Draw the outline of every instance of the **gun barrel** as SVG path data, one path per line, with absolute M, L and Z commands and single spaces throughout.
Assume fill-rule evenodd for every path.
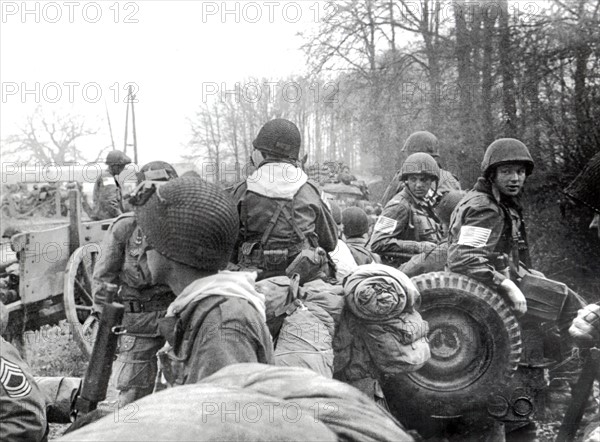
M 117 345 L 118 335 L 113 332 L 113 328 L 121 324 L 124 312 L 124 305 L 114 302 L 105 305 L 100 320 L 98 331 L 86 373 L 78 403 L 78 411 L 86 413 L 95 409 L 98 402 L 105 399 L 111 372 L 112 365 Z

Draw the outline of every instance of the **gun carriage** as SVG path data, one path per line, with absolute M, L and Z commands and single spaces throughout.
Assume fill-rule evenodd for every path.
M 92 309 L 92 277 L 95 264 L 101 253 L 100 245 L 113 219 L 98 221 L 85 221 L 82 215 L 82 197 L 77 183 L 94 181 L 93 173 L 86 174 L 77 169 L 68 179 L 68 218 L 52 219 L 52 227 L 15 234 L 11 239 L 11 245 L 15 255 L 3 250 L 2 257 L 4 269 L 12 258 L 18 265 L 18 283 L 15 288 L 16 296 L 5 304 L 9 312 L 9 325 L 6 334 L 9 339 L 23 335 L 25 331 L 36 330 L 45 325 L 57 325 L 65 319 L 71 335 L 83 352 L 90 356 L 93 344 L 92 336 L 85 335 L 82 326 Z M 120 181 L 128 185 L 135 182 L 135 164 L 121 174 Z M 14 177 L 4 175 L 3 183 L 10 182 Z M 33 178 L 32 182 L 36 182 L 35 174 L 30 174 Z

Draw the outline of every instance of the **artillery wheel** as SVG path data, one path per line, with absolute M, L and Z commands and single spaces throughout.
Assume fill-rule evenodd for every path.
M 385 393 L 395 414 L 413 428 L 428 427 L 432 418 L 449 420 L 481 411 L 486 414 L 501 395 L 518 367 L 522 349 L 520 326 L 510 308 L 500 296 L 484 285 L 466 276 L 447 272 L 433 272 L 412 278 L 421 295 L 420 313 L 429 324 L 429 342 L 431 350 L 431 358 L 420 370 L 389 379 L 385 386 Z
M 73 252 L 68 261 L 65 273 L 64 282 L 64 289 L 63 293 L 66 318 L 70 325 L 75 339 L 83 353 L 90 357 L 94 339 L 93 335 L 84 333 L 83 328 L 83 324 L 90 314 L 92 310 L 93 301 L 92 292 L 92 282 L 93 270 L 97 254 L 100 250 L 99 245 L 91 243 L 80 247 Z

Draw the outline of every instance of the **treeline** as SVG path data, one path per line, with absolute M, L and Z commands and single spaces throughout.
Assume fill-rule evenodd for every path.
M 504 0 L 473 2 L 464 1 L 339 0 L 318 28 L 305 35 L 304 49 L 310 74 L 273 83 L 266 79 L 240 79 L 239 92 L 213 97 L 201 106 L 191 123 L 190 157 L 231 164 L 247 162 L 253 138 L 264 121 L 280 116 L 296 121 L 304 136 L 303 150 L 310 162 L 343 161 L 359 172 L 390 177 L 403 161 L 398 152 L 411 131 L 429 130 L 439 137 L 443 146 L 442 163 L 459 177 L 465 189 L 470 187 L 478 175 L 483 152 L 489 143 L 499 137 L 517 137 L 529 146 L 537 167 L 528 184 L 529 216 L 532 246 L 537 266 L 587 291 L 598 291 L 599 252 L 586 232 L 589 213 L 563 205 L 560 191 L 600 148 L 600 65 L 600 0 L 553 0 L 533 2 L 511 2 Z
M 310 75 L 282 80 L 258 79 L 239 80 L 238 88 L 210 96 L 190 122 L 192 127 L 191 156 L 207 158 L 211 161 L 244 163 L 247 159 L 253 138 L 264 121 L 277 117 L 289 118 L 297 123 L 304 135 L 304 150 L 311 162 L 342 161 L 359 170 L 389 177 L 401 161 L 397 153 L 409 134 L 416 130 L 429 130 L 438 136 L 444 145 L 443 161 L 468 186 L 475 180 L 484 149 L 493 139 L 504 136 L 518 137 L 531 148 L 539 173 L 572 177 L 600 146 L 600 127 L 597 123 L 600 108 L 599 47 L 600 35 L 599 0 L 580 0 L 536 2 L 510 2 L 503 0 L 480 2 L 423 0 L 419 1 L 348 0 L 335 2 L 336 7 L 311 35 L 305 35 L 305 49 Z

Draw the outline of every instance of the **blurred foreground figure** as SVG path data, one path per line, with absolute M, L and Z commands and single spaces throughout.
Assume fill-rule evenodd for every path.
M 48 428 L 48 423 L 70 423 L 73 406 L 81 386 L 81 379 L 66 377 L 34 377 L 30 368 L 13 345 L 0 337 L 0 440 L 10 442 L 34 442 L 47 440 Z M 8 311 L 0 301 L 0 334 L 3 333 L 8 323 Z
M 161 351 L 164 375 L 170 384 L 186 384 L 195 383 L 228 365 L 241 362 L 273 363 L 273 345 L 266 323 L 264 296 L 255 290 L 256 272 L 221 271 L 227 266 L 237 237 L 239 222 L 235 205 L 227 194 L 215 186 L 195 177 L 181 177 L 162 184 L 152 183 L 141 190 L 133 202 L 137 222 L 144 233 L 147 241 L 146 257 L 153 284 L 168 284 L 177 298 L 169 306 L 166 317 L 160 320 L 160 330 L 172 348 Z
M 46 400 L 42 391 L 33 377 L 30 368 L 20 355 L 14 346 L 0 337 L 0 441 L 21 441 L 25 442 L 46 440 L 47 431 Z M 0 332 L 4 332 L 8 319 L 8 312 L 0 301 Z
M 571 428 L 566 428 L 564 422 L 560 436 L 572 437 L 577 429 L 586 400 L 590 393 L 594 378 L 600 381 L 600 363 L 598 359 L 600 344 L 600 301 L 587 306 L 579 311 L 570 328 L 569 332 L 573 338 L 580 342 L 583 347 L 598 347 L 592 350 L 595 354 L 587 356 L 591 358 L 589 371 L 584 369 L 578 384 L 581 388 L 579 397 L 575 397 L 567 413 L 572 412 L 575 416 L 567 415 L 565 421 L 571 424 Z M 590 161 L 583 170 L 563 192 L 578 202 L 583 203 L 594 211 L 590 229 L 597 229 L 597 236 L 600 241 L 600 153 L 598 153 Z M 597 413 L 584 432 L 584 442 L 600 440 L 600 414 Z
M 296 367 L 277 367 L 254 363 L 230 365 L 197 384 L 175 387 L 139 400 L 134 420 L 130 423 L 114 423 L 114 416 L 108 416 L 58 440 L 73 441 L 180 440 L 215 441 L 289 441 L 293 440 L 320 441 L 404 441 L 409 442 L 414 440 L 393 417 L 356 389 L 344 383 L 321 376 L 308 369 Z

